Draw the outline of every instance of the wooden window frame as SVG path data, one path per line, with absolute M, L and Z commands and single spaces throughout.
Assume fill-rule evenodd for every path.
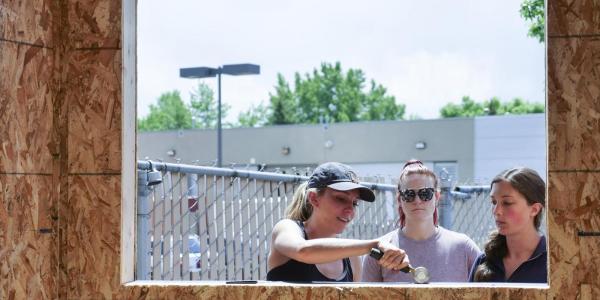
M 158 286 L 169 289 L 174 289 L 185 286 L 206 286 L 217 289 L 223 286 L 233 289 L 242 287 L 239 285 L 228 285 L 223 281 L 145 281 L 135 280 L 135 234 L 137 179 L 136 141 L 137 133 L 137 94 L 136 90 L 137 80 L 137 0 L 122 0 L 122 60 L 123 64 L 122 71 L 122 175 L 121 182 L 122 186 L 121 195 L 121 272 L 120 280 L 122 285 L 129 286 Z M 411 289 L 459 289 L 467 293 L 473 288 L 507 288 L 511 290 L 527 290 L 538 294 L 540 293 L 531 290 L 540 290 L 544 295 L 550 288 L 550 277 L 548 273 L 548 284 L 483 283 L 436 283 L 429 285 L 370 283 L 326 284 L 327 287 L 340 288 L 350 288 L 354 291 L 364 289 L 368 293 L 372 293 L 371 288 L 390 290 L 388 288 Z M 253 286 L 264 287 L 295 286 L 301 289 L 310 289 L 314 287 L 323 287 L 323 284 L 297 284 L 274 282 L 259 282 Z M 546 137 L 548 137 L 548 115 L 546 111 Z M 548 89 L 546 88 L 545 98 L 547 108 Z M 549 210 L 544 215 L 547 224 Z M 547 54 L 547 42 L 545 48 Z M 548 238 L 550 235 L 548 228 Z

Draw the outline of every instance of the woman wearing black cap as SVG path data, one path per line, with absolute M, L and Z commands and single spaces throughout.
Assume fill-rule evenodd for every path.
M 361 276 L 361 266 L 360 255 L 369 253 L 371 248 L 380 248 L 384 254 L 378 263 L 383 267 L 397 271 L 408 265 L 408 258 L 403 250 L 383 241 L 375 240 L 361 240 L 336 238 L 353 218 L 359 200 L 372 202 L 376 199 L 372 191 L 358 183 L 356 174 L 347 166 L 339 163 L 324 163 L 316 168 L 308 181 L 300 186 L 294 195 L 293 200 L 286 212 L 287 218 L 278 222 L 273 229 L 270 252 L 268 258 L 268 269 L 267 280 L 296 282 L 333 281 L 359 281 Z

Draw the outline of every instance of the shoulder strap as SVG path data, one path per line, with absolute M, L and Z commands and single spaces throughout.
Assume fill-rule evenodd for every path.
M 303 233 L 305 239 L 308 240 L 308 237 L 305 230 L 303 222 L 299 220 L 296 220 L 296 222 L 301 229 Z
M 350 282 L 354 281 L 354 278 L 352 269 L 352 265 L 350 259 L 351 258 L 344 258 L 343 261 L 343 267 L 345 275 L 344 280 L 342 281 L 346 281 Z

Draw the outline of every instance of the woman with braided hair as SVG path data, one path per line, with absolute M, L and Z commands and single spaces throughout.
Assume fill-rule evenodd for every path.
M 492 180 L 490 196 L 493 208 L 493 215 L 495 219 L 497 230 L 492 233 L 489 240 L 485 246 L 485 253 L 478 257 L 472 269 L 470 276 L 470 281 L 485 282 L 547 283 L 547 260 L 546 239 L 539 231 L 545 205 L 545 184 L 541 177 L 532 169 L 522 167 L 520 168 L 513 168 L 503 171 Z

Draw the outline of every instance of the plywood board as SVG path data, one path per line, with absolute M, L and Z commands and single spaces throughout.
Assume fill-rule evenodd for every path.
M 68 80 L 66 101 L 68 106 L 69 141 L 68 145 L 69 173 L 120 173 L 121 167 L 121 50 L 93 50 L 89 51 L 75 51 L 71 54 L 68 69 Z
M 74 0 L 68 2 L 68 18 L 71 29 L 68 34 L 70 40 L 74 48 L 79 49 L 97 49 L 101 48 L 110 49 L 121 49 L 121 1 L 96 1 Z
M 53 47 L 53 30 L 55 17 L 53 7 L 56 1 L 50 0 L 31 0 L 27 1 L 2 1 L 0 5 L 0 38 L 6 40 L 48 47 Z
M 600 200 L 597 196 L 600 192 L 600 173 L 589 173 L 550 173 L 548 230 L 550 234 L 549 244 L 550 252 L 550 262 L 549 267 L 551 294 L 556 295 L 576 295 L 580 293 L 579 284 L 589 284 L 596 289 L 600 288 L 596 280 L 600 277 L 598 267 L 600 263 L 600 256 L 598 250 L 600 246 L 600 236 L 580 236 L 578 232 L 600 232 Z
M 43 202 L 52 201 L 51 192 L 52 177 L 41 175 L 8 175 L 0 174 L 0 299 L 56 299 L 57 277 L 57 246 L 55 221 L 52 221 L 52 211 Z
M 563 39 L 561 38 L 548 40 L 548 142 L 549 146 L 548 155 L 549 162 L 548 170 L 600 170 L 600 37 L 592 38 Z
M 593 0 L 568 0 L 554 1 L 550 0 L 546 2 L 548 6 L 548 36 L 572 36 L 600 34 L 600 2 Z
M 68 197 L 61 198 L 61 220 L 64 224 L 65 238 L 59 251 L 65 251 L 65 265 L 58 264 L 67 274 L 66 298 L 120 298 L 124 299 L 185 298 L 247 299 L 284 298 L 319 299 L 360 298 L 364 295 L 370 298 L 512 298 L 597 298 L 599 294 L 598 271 L 592 267 L 598 266 L 598 239 L 578 237 L 577 230 L 600 231 L 597 209 L 598 171 L 600 167 L 598 139 L 599 125 L 598 51 L 599 3 L 593 0 L 571 1 L 549 1 L 549 26 L 551 35 L 573 34 L 582 36 L 550 39 L 548 60 L 550 171 L 549 211 L 548 215 L 551 280 L 551 290 L 493 289 L 460 288 L 452 289 L 418 289 L 288 286 L 230 286 L 220 285 L 123 287 L 119 281 L 120 202 L 120 175 L 70 175 Z M 75 46 L 58 55 L 68 66 L 64 75 L 60 65 L 55 67 L 68 89 L 69 128 L 61 129 L 58 134 L 69 138 L 69 151 L 60 157 L 69 157 L 69 172 L 84 173 L 120 172 L 120 136 L 121 132 L 120 53 L 120 1 L 99 0 L 90 3 L 85 1 L 63 1 L 69 12 L 60 25 L 68 24 L 68 40 L 61 40 L 59 44 Z M 0 298 L 51 298 L 57 287 L 45 266 L 53 265 L 50 256 L 39 255 L 42 248 L 51 249 L 52 245 L 23 231 L 29 223 L 39 220 L 39 207 L 9 195 L 23 195 L 41 199 L 45 187 L 57 185 L 61 182 L 42 183 L 19 179 L 13 175 L 1 175 L 2 197 L 0 201 L 0 239 L 11 246 L 0 249 L 0 271 L 5 279 L 0 282 Z M 45 27 L 37 28 L 41 21 L 59 24 L 42 15 L 46 4 L 32 7 L 14 1 L 2 6 L 10 8 L 10 14 L 0 16 L 3 33 L 9 32 L 34 40 L 49 41 Z M 5 165 L 16 157 L 33 163 L 25 166 L 40 167 L 37 148 L 27 148 L 22 152 L 2 147 L 0 156 Z M 0 79 L 0 92 L 8 94 L 40 92 L 31 87 L 21 91 L 3 75 Z M 47 72 L 31 69 L 31 85 L 42 89 L 54 79 L 35 77 Z M 50 141 L 41 136 L 54 129 L 39 128 L 40 133 L 25 134 L 31 144 L 44 145 Z M 49 60 L 57 54 L 47 49 L 21 54 L 32 59 Z M 12 53 L 4 40 L 0 46 L 1 63 L 15 63 L 5 58 Z M 37 105 L 28 111 L 39 117 L 53 111 Z M 13 118 L 26 124 L 29 117 L 16 113 Z M 8 66 L 3 74 L 13 74 L 18 67 Z M 53 180 L 66 177 L 66 170 L 58 168 L 59 174 Z M 24 214 L 13 217 L 14 207 L 20 207 Z M 2 102 L 0 110 L 7 109 L 7 102 Z M 42 99 L 32 94 L 27 99 Z M 60 15 L 58 8 L 50 13 Z M 20 35 L 18 28 L 25 28 Z M 32 216 L 37 209 L 38 217 Z
M 69 176 L 69 194 L 68 201 L 60 208 L 67 212 L 66 227 L 67 243 L 64 247 L 68 282 L 68 292 L 67 299 L 90 299 L 111 298 L 117 291 L 120 284 L 120 254 L 120 190 L 121 177 L 116 175 L 84 175 L 84 176 Z
M 4 41 L 0 41 L 0 167 L 0 172 L 15 173 L 51 173 L 52 156 L 49 149 L 51 128 L 53 124 L 52 113 L 52 72 L 54 65 L 52 57 L 55 52 L 50 49 Z

